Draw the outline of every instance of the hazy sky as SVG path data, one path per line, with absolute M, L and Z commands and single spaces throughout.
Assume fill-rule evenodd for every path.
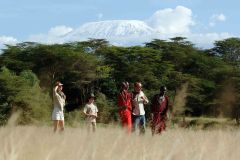
M 37 41 L 39 40 L 32 38 L 39 34 L 49 36 L 60 33 L 60 35 L 70 32 L 78 28 L 82 25 L 88 22 L 92 22 L 110 20 L 137 20 L 145 22 L 151 27 L 159 31 L 165 37 L 167 37 L 180 34 L 190 38 L 194 42 L 200 45 L 210 45 L 213 41 L 230 37 L 239 37 L 239 31 L 240 25 L 239 21 L 240 13 L 239 11 L 240 1 L 236 0 L 0 0 L 0 46 L 6 43 L 13 44 L 19 42 L 33 40 Z

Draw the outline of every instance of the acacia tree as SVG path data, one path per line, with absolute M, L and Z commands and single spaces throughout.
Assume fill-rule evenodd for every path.
M 31 70 L 36 73 L 41 80 L 43 86 L 49 87 L 53 83 L 55 79 L 59 79 L 64 72 L 71 66 L 71 57 L 75 55 L 64 47 L 60 45 L 43 45 L 43 44 L 24 42 L 26 43 L 22 43 L 15 45 L 17 46 L 8 46 L 8 48 L 3 51 L 3 53 L 0 58 L 2 63 L 1 65 L 3 65 L 19 74 L 21 72 L 24 70 Z
M 19 74 L 21 75 L 16 75 L 15 73 L 10 71 L 6 68 L 2 66 L 0 74 L 0 88 L 1 92 L 0 93 L 0 124 L 5 124 L 10 116 L 15 111 L 21 111 L 22 114 L 18 120 L 18 123 L 24 124 L 29 123 L 43 122 L 48 120 L 50 116 L 50 103 L 51 105 L 50 97 L 45 93 L 43 91 L 39 86 L 39 81 L 36 76 L 30 71 L 24 71 Z
M 216 55 L 221 57 L 226 61 L 234 64 L 239 63 L 240 59 L 240 38 L 228 38 L 228 39 L 217 41 L 213 44 L 215 45 L 214 48 L 210 50 L 210 54 Z
M 229 82 L 231 82 L 230 85 L 235 87 L 232 87 L 236 90 L 234 93 L 231 97 L 235 96 L 234 100 L 235 101 L 228 104 L 232 107 L 228 107 L 232 109 L 232 111 L 227 111 L 233 113 L 231 114 L 233 118 L 236 118 L 236 120 L 239 124 L 240 110 L 240 101 L 238 100 L 240 96 L 239 92 L 240 90 L 240 65 L 240 38 L 236 38 L 232 37 L 234 38 L 230 38 L 223 40 L 217 41 L 213 44 L 215 45 L 212 49 L 207 52 L 211 55 L 212 55 L 220 57 L 226 62 L 232 65 L 233 67 L 227 80 L 225 83 L 229 84 Z M 224 86 L 220 88 L 225 88 Z
M 0 57 L 2 64 L 6 66 L 10 69 L 16 72 L 17 74 L 24 70 L 28 69 L 36 73 L 40 81 L 41 86 L 47 89 L 51 95 L 52 90 L 52 86 L 56 80 L 62 80 L 66 84 L 64 88 L 69 95 L 68 97 L 70 101 L 78 99 L 80 104 L 84 102 L 87 95 L 95 85 L 95 81 L 101 78 L 108 76 L 109 68 L 106 66 L 102 65 L 95 55 L 87 52 L 83 49 L 87 46 L 82 42 L 84 44 L 79 43 L 75 43 L 48 45 L 33 43 L 21 43 L 15 46 L 8 46 L 9 48 L 5 49 L 3 53 Z M 95 44 L 93 40 L 88 43 Z

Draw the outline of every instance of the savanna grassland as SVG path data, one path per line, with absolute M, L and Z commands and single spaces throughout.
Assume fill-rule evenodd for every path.
M 152 137 L 148 128 L 146 135 L 142 136 L 138 136 L 134 134 L 128 135 L 119 127 L 114 126 L 104 127 L 98 127 L 97 133 L 89 133 L 85 127 L 73 128 L 66 128 L 65 132 L 61 134 L 54 134 L 51 127 L 45 126 L 38 127 L 36 126 L 6 126 L 0 128 L 0 147 L 0 160 L 82 160 L 89 160 L 93 159 L 102 160 L 121 160 L 125 159 L 132 160 L 183 160 L 237 160 L 240 156 L 240 130 L 236 129 L 232 130 L 228 129 L 224 130 L 199 130 L 183 129 L 179 128 L 169 129 L 161 135 Z
M 134 46 L 126 47 L 113 45 L 103 39 L 90 39 L 86 41 L 47 45 L 31 42 L 25 42 L 14 45 L 6 45 L 0 54 L 0 160 L 89 160 L 93 159 L 102 160 L 153 160 L 238 160 L 240 156 L 240 131 L 238 126 L 240 122 L 240 38 L 230 38 L 215 42 L 213 48 L 207 49 L 198 48 L 184 37 L 175 37 L 167 40 L 156 39 L 146 43 L 142 46 Z M 170 103 L 169 110 L 172 116 L 172 122 L 179 125 L 169 125 L 168 130 L 161 135 L 152 137 L 149 127 L 145 136 L 127 135 L 117 124 L 119 120 L 118 116 L 117 97 L 123 81 L 127 81 L 131 84 L 129 91 L 132 92 L 134 82 L 142 82 L 144 92 L 150 101 L 159 92 L 160 86 L 167 86 Z M 50 117 L 52 110 L 52 88 L 56 81 L 61 81 L 64 85 L 63 91 L 66 95 L 65 117 L 66 129 L 63 134 L 53 134 Z M 96 104 L 99 110 L 98 119 L 98 128 L 96 133 L 89 133 L 83 125 L 77 125 L 84 122 L 84 116 L 82 110 L 90 93 L 96 94 Z M 149 122 L 151 102 L 145 106 L 147 122 Z M 19 113 L 19 117 L 12 117 L 12 113 Z

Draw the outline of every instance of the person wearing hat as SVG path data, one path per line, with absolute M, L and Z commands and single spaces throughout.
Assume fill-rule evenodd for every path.
M 136 82 L 135 84 L 134 82 L 134 90 L 132 96 L 133 94 L 132 103 L 133 111 L 132 109 L 133 125 L 133 131 L 136 131 L 140 126 L 140 134 L 144 134 L 146 129 L 146 125 L 145 112 L 144 105 L 145 105 L 149 102 L 148 99 L 142 90 L 142 84 L 140 82 Z
M 151 117 L 152 121 L 151 123 L 152 135 L 159 134 L 163 132 L 166 128 L 167 112 L 169 107 L 169 100 L 168 96 L 165 95 L 167 90 L 168 89 L 164 86 L 161 86 L 160 89 L 160 93 L 155 95 L 153 98 L 151 105 Z
M 55 133 L 60 126 L 60 131 L 64 131 L 64 109 L 66 97 L 62 90 L 63 88 L 63 84 L 61 82 L 57 81 L 54 87 L 53 92 L 53 104 L 54 106 L 52 114 L 52 119 L 54 123 L 54 131 Z
M 90 94 L 89 98 L 88 96 L 87 102 L 83 110 L 83 112 L 86 116 L 86 120 L 88 128 L 88 130 L 92 130 L 94 133 L 96 130 L 96 121 L 98 110 L 97 106 L 94 103 L 95 98 L 94 94 Z
M 132 129 L 132 120 L 131 113 L 132 109 L 131 100 L 132 98 L 131 93 L 128 92 L 129 87 L 129 83 L 127 82 L 122 82 L 122 84 L 120 92 L 118 96 L 117 105 L 118 103 L 119 110 L 119 114 L 121 121 L 123 127 L 126 128 L 128 133 L 131 133 Z

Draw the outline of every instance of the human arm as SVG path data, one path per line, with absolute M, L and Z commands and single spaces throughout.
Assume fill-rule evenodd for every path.
M 145 94 L 142 92 L 141 98 L 144 104 L 148 104 L 149 102 L 149 101 Z
M 86 116 L 90 116 L 89 110 L 87 105 L 86 104 L 83 110 L 83 112 Z
M 54 106 L 56 106 L 60 108 L 62 111 L 65 105 L 65 98 L 64 100 L 62 96 L 61 98 L 61 96 L 58 92 L 58 86 L 55 86 L 53 89 L 53 94 Z
M 58 85 L 57 87 L 56 85 L 53 89 L 53 96 L 56 96 L 57 94 Z

